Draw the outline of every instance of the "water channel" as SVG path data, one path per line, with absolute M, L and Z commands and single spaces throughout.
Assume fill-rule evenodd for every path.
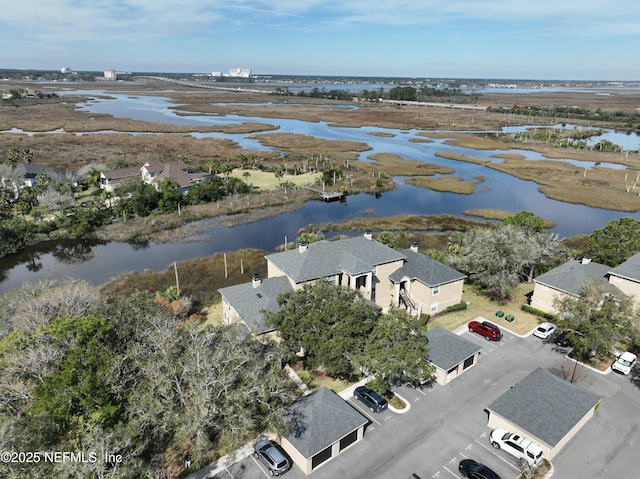
M 433 139 L 432 143 L 409 141 L 416 138 L 419 130 L 399 130 L 370 127 L 352 128 L 333 127 L 321 122 L 224 115 L 177 116 L 171 107 L 175 106 L 168 98 L 108 93 L 100 91 L 69 92 L 97 97 L 78 105 L 81 110 L 151 122 L 190 125 L 222 125 L 247 122 L 258 122 L 276 125 L 279 132 L 289 132 L 329 139 L 341 139 L 367 143 L 372 149 L 361 154 L 361 161 L 376 153 L 391 153 L 410 159 L 440 164 L 448 167 L 465 180 L 483 179 L 472 195 L 437 192 L 412 186 L 397 177 L 398 188 L 380 195 L 364 194 L 348 196 L 345 202 L 325 203 L 318 201 L 310 201 L 301 209 L 256 222 L 230 228 L 218 227 L 216 220 L 205 220 L 201 241 L 136 244 L 114 242 L 74 241 L 43 244 L 7 258 L 0 260 L 0 294 L 14 288 L 27 281 L 34 282 L 42 278 L 80 278 L 99 285 L 125 271 L 164 270 L 173 262 L 248 247 L 258 248 L 270 251 L 287 240 L 292 241 L 299 229 L 309 224 L 332 223 L 350 218 L 379 217 L 400 214 L 448 214 L 464 216 L 463 210 L 469 208 L 493 208 L 517 212 L 527 210 L 558 223 L 553 231 L 562 237 L 591 232 L 613 219 L 630 216 L 640 220 L 640 213 L 626 213 L 560 202 L 547 198 L 539 192 L 537 184 L 519 179 L 480 165 L 435 157 L 436 151 L 448 151 L 500 161 L 490 156 L 497 153 L 518 153 L 532 160 L 543 159 L 538 153 L 525 150 L 477 151 L 444 144 L 444 139 Z M 257 150 L 270 149 L 244 134 L 194 133 L 194 138 L 210 137 L 230 138 L 243 148 Z M 639 138 L 636 134 L 619 136 L 628 141 L 623 147 L 630 150 L 637 149 Z M 591 169 L 593 162 L 567 161 Z M 394 136 L 373 136 L 372 133 L 386 133 Z M 512 132 L 523 127 L 507 127 Z

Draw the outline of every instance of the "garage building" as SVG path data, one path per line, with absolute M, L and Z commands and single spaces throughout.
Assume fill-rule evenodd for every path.
M 501 428 L 521 435 L 541 446 L 545 457 L 550 461 L 595 413 L 600 405 L 601 399 L 596 395 L 541 368 L 538 368 L 512 387 L 487 408 L 489 415 L 488 425 L 493 429 Z
M 438 384 L 445 385 L 460 374 L 476 364 L 482 348 L 476 344 L 455 334 L 441 327 L 437 327 L 427 332 L 429 352 L 428 361 L 436 367 L 436 380 Z
M 334 457 L 338 456 L 345 449 L 361 440 L 364 436 L 365 427 L 370 421 L 343 399 L 327 387 L 323 387 L 288 406 L 286 412 L 287 419 L 291 426 L 291 430 L 282 440 L 282 446 L 296 464 L 307 474 Z

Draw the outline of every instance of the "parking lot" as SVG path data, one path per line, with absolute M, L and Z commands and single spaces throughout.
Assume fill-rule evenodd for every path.
M 413 472 L 421 478 L 460 478 L 457 465 L 461 459 L 470 458 L 487 465 L 505 479 L 514 479 L 520 475 L 516 460 L 503 451 L 494 449 L 489 442 L 486 407 L 539 365 L 548 368 L 558 364 L 563 355 L 536 337 L 519 338 L 505 330 L 502 342 L 489 342 L 474 334 L 464 331 L 464 337 L 482 346 L 479 363 L 445 386 L 417 389 L 409 387 L 399 387 L 395 391 L 410 403 L 409 411 L 401 414 L 389 411 L 373 414 L 360 401 L 350 398 L 348 402 L 370 420 L 364 439 L 314 471 L 310 477 L 321 479 L 341 477 L 375 479 L 408 478 Z M 627 475 L 629 470 L 635 470 L 634 449 L 630 445 L 640 443 L 640 420 L 636 419 L 640 404 L 640 391 L 631 378 L 613 373 L 605 374 L 584 370 L 579 385 L 603 397 L 602 405 L 596 414 L 570 442 L 553 461 L 556 477 L 613 477 Z M 222 479 L 255 479 L 271 476 L 253 457 L 246 457 L 215 477 Z M 307 476 L 295 466 L 285 476 L 291 479 L 301 479 Z

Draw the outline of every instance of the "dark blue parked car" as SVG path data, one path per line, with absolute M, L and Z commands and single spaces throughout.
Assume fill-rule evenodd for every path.
M 372 412 L 381 412 L 387 409 L 389 403 L 381 395 L 374 390 L 365 386 L 360 386 L 355 389 L 354 393 L 354 397 L 359 400 L 363 402 Z

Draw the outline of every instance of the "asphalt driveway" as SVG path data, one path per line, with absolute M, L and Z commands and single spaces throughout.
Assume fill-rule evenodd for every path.
M 420 389 L 401 387 L 396 391 L 410 403 L 410 409 L 401 415 L 388 410 L 380 414 L 372 414 L 358 401 L 350 399 L 350 403 L 370 419 L 364 439 L 312 473 L 311 477 L 319 479 L 351 478 L 374 479 L 405 479 L 414 473 L 421 478 L 460 478 L 457 468 L 460 459 L 471 458 L 488 465 L 504 479 L 514 479 L 520 474 L 515 459 L 502 451 L 493 449 L 489 444 L 486 407 L 538 366 L 548 368 L 558 364 L 563 357 L 549 345 L 534 337 L 520 338 L 507 332 L 499 343 L 485 341 L 482 337 L 465 332 L 464 337 L 483 347 L 479 363 L 447 385 Z M 579 385 L 601 396 L 603 400 L 597 413 L 556 457 L 553 462 L 556 477 L 625 477 L 636 468 L 634 445 L 640 444 L 640 390 L 632 378 L 613 373 L 605 374 L 584 370 Z M 271 476 L 251 457 L 247 457 L 215 477 L 222 479 L 256 479 Z M 300 479 L 307 477 L 295 466 L 285 477 L 289 479 Z

